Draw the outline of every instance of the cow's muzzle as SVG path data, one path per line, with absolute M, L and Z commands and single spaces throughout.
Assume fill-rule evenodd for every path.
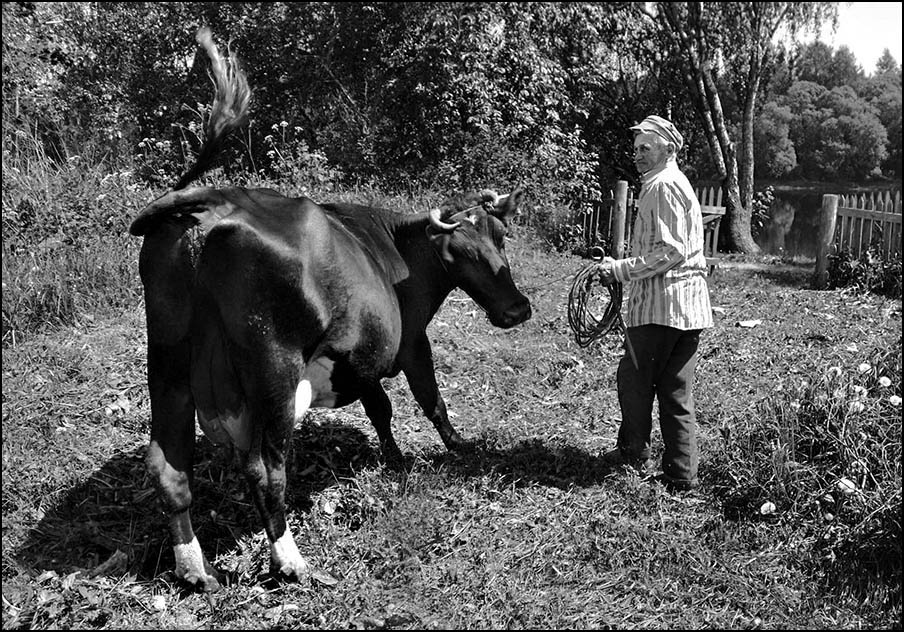
M 491 314 L 489 317 L 491 324 L 497 327 L 505 329 L 513 327 L 531 318 L 532 312 L 528 299 L 522 297 L 522 299 L 518 301 L 508 308 L 500 313 Z

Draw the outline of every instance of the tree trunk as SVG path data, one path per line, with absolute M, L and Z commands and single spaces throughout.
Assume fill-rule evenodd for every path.
M 734 250 L 742 253 L 751 254 L 759 253 L 761 249 L 752 238 L 751 225 L 751 205 L 744 206 L 741 199 L 738 172 L 738 163 L 736 153 L 732 144 L 729 149 L 726 161 L 728 169 L 728 175 L 724 183 L 727 198 L 726 211 L 726 218 L 728 222 L 728 230 L 729 250 Z
M 701 39 L 693 35 L 699 35 L 701 31 L 688 32 L 696 23 L 699 30 L 699 13 L 702 7 L 699 3 L 688 3 L 688 20 L 681 14 L 680 3 L 660 3 L 660 18 L 667 34 L 682 54 L 689 88 L 694 99 L 694 104 L 704 128 L 714 164 L 723 182 L 727 200 L 726 209 L 727 233 L 730 249 L 745 253 L 759 253 L 760 248 L 753 240 L 751 232 L 751 204 L 745 204 L 741 195 L 737 155 L 727 129 L 718 88 L 712 76 L 712 59 L 706 52 Z M 752 189 L 752 175 L 749 189 Z
M 727 197 L 726 211 L 728 246 L 729 250 L 749 254 L 759 253 L 760 249 L 753 239 L 751 231 L 751 217 L 752 205 L 744 203 L 741 193 L 737 152 L 727 130 L 718 90 L 709 68 L 703 67 L 702 74 L 707 100 L 721 150 L 724 157 L 725 175 L 723 182 Z
M 728 227 L 728 237 L 733 247 L 739 251 L 750 254 L 762 252 L 760 248 L 753 239 L 751 221 L 752 217 L 754 193 L 754 123 L 755 101 L 758 88 L 760 71 L 757 58 L 751 62 L 742 116 L 741 133 L 741 152 L 739 169 L 738 195 L 740 206 L 729 216 Z

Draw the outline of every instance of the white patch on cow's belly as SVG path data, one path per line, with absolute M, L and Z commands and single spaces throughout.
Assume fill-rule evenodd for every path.
M 310 567 L 307 561 L 302 557 L 289 528 L 287 527 L 283 535 L 275 541 L 271 543 L 271 561 L 274 567 L 280 570 L 282 574 L 299 579 L 302 579 L 310 573 Z
M 195 536 L 189 543 L 174 545 L 175 567 L 175 574 L 180 578 L 191 580 L 206 578 L 207 574 L 204 567 L 204 557 L 199 542 Z
M 302 377 L 302 382 L 308 382 L 311 390 L 311 399 L 308 406 L 316 406 L 328 408 L 334 407 L 337 395 L 333 390 L 331 378 L 335 365 L 335 361 L 325 356 L 321 356 L 309 361 Z M 300 419 L 296 414 L 296 420 Z
M 239 411 L 206 411 L 199 408 L 197 412 L 198 419 L 203 431 L 213 442 L 221 445 L 232 444 L 242 451 L 246 451 L 250 448 L 251 440 L 251 420 L 247 407 L 243 402 Z
M 302 379 L 296 388 L 295 397 L 294 416 L 295 422 L 300 422 L 310 407 L 312 402 L 312 387 L 310 381 L 306 379 Z

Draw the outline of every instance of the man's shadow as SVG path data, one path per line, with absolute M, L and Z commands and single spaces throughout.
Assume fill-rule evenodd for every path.
M 38 573 L 51 569 L 62 576 L 77 571 L 101 575 L 129 572 L 141 581 L 151 580 L 175 565 L 165 517 L 145 464 L 146 446 L 114 455 L 83 483 L 71 488 L 56 505 L 48 509 L 13 556 L 22 567 Z M 213 445 L 206 437 L 196 437 L 191 513 L 194 530 L 211 560 L 219 554 L 236 548 L 241 537 L 263 531 L 257 511 L 247 494 L 247 485 L 229 449 Z M 490 470 L 512 479 L 516 485 L 537 484 L 562 488 L 596 485 L 611 471 L 598 458 L 572 446 L 550 447 L 535 438 L 501 450 L 490 446 L 486 440 L 476 443 L 465 453 L 450 453 L 441 448 L 426 460 L 464 476 L 481 476 Z M 312 508 L 311 496 L 382 462 L 377 448 L 363 432 L 351 426 L 331 422 L 318 425 L 306 424 L 295 431 L 287 471 L 286 507 L 306 513 Z M 405 475 L 405 466 L 397 464 L 388 475 Z

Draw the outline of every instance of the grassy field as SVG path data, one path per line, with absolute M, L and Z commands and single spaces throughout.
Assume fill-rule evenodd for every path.
M 409 472 L 391 471 L 380 462 L 375 435 L 359 404 L 336 411 L 314 410 L 296 431 L 291 459 L 288 517 L 300 549 L 322 572 L 307 585 L 278 584 L 267 575 L 269 552 L 259 521 L 229 455 L 198 436 L 193 514 L 202 547 L 233 583 L 211 598 L 184 591 L 171 575 L 173 557 L 162 514 L 142 464 L 148 439 L 149 406 L 145 382 L 144 314 L 134 303 L 113 317 L 83 318 L 3 349 L 3 628 L 301 628 L 379 629 L 490 628 L 860 629 L 901 627 L 901 302 L 844 291 L 809 291 L 807 267 L 725 264 L 710 281 L 717 325 L 702 338 L 697 386 L 702 488 L 676 495 L 630 471 L 604 469 L 598 455 L 614 445 L 619 419 L 614 377 L 621 344 L 613 337 L 584 350 L 573 342 L 565 316 L 571 276 L 587 262 L 574 256 L 552 253 L 521 233 L 508 246 L 517 281 L 533 303 L 534 318 L 513 331 L 494 330 L 467 296 L 454 292 L 430 327 L 438 378 L 455 426 L 478 446 L 471 454 L 448 454 L 400 378 L 388 381 L 397 440 L 410 461 Z

